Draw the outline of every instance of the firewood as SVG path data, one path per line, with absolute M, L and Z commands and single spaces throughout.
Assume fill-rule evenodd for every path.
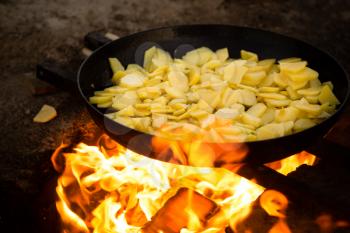
M 156 214 L 149 223 L 146 224 L 143 228 L 143 233 L 156 233 L 160 232 L 173 233 L 178 233 L 183 228 L 187 227 L 190 219 L 187 209 L 190 207 L 191 211 L 197 216 L 201 224 L 203 224 L 215 214 L 219 209 L 215 202 L 194 191 L 187 188 L 180 188 L 176 194 L 168 200 L 165 204 Z

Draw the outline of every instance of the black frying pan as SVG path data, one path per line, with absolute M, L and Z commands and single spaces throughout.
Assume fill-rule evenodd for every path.
M 280 138 L 244 143 L 249 152 L 243 161 L 258 163 L 264 163 L 277 160 L 288 156 L 306 149 L 312 144 L 321 139 L 334 123 L 343 109 L 349 97 L 349 78 L 341 66 L 328 54 L 304 42 L 285 36 L 257 29 L 224 25 L 188 25 L 155 29 L 130 35 L 111 42 L 98 49 L 82 63 L 78 75 L 78 86 L 81 94 L 94 121 L 110 136 L 121 144 L 138 153 L 152 157 L 158 158 L 152 149 L 152 136 L 129 128 L 115 122 L 104 116 L 105 110 L 99 109 L 93 105 L 89 104 L 88 100 L 95 90 L 100 90 L 111 85 L 112 72 L 108 62 L 108 57 L 116 57 L 125 65 L 136 62 L 142 65 L 142 56 L 144 51 L 155 44 L 174 55 L 180 57 L 192 46 L 196 48 L 206 46 L 214 50 L 225 47 L 229 49 L 230 57 L 239 57 L 239 51 L 243 49 L 255 52 L 259 55 L 259 59 L 268 58 L 275 58 L 280 59 L 290 57 L 300 57 L 308 62 L 308 66 L 319 72 L 321 81 L 331 81 L 334 85 L 334 93 L 342 103 L 335 114 L 320 124 L 304 131 Z

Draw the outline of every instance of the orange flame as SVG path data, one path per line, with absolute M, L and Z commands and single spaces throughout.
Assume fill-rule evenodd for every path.
M 284 175 L 286 175 L 296 170 L 299 166 L 303 165 L 307 165 L 311 166 L 315 164 L 316 160 L 316 156 L 305 151 L 300 152 L 300 153 L 293 155 L 281 160 L 265 164 L 265 166 L 267 166 L 271 168 Z
M 106 232 L 125 233 L 134 233 L 138 232 L 149 233 L 173 233 L 177 232 L 186 233 L 193 233 L 198 232 L 207 233 L 224 232 L 227 225 L 235 230 L 237 224 L 248 216 L 252 210 L 252 203 L 264 192 L 260 199 L 260 204 L 268 214 L 278 217 L 281 221 L 272 228 L 270 232 L 290 233 L 289 229 L 284 221 L 285 217 L 284 212 L 288 205 L 288 201 L 283 194 L 273 191 L 264 191 L 264 188 L 224 168 L 183 166 L 151 159 L 137 154 L 124 148 L 107 137 L 103 135 L 99 142 L 99 147 L 80 144 L 76 147 L 74 153 L 63 153 L 64 159 L 59 159 L 63 145 L 54 153 L 52 160 L 54 167 L 63 172 L 58 181 L 58 185 L 56 189 L 58 195 L 57 208 L 63 223 L 64 232 L 87 232 L 102 233 Z M 211 151 L 198 142 L 187 145 L 172 145 L 176 153 L 177 159 L 182 160 L 180 150 L 186 152 L 195 158 L 201 158 L 200 165 L 211 166 Z M 235 151 L 244 154 L 244 149 L 235 146 Z M 181 190 L 188 190 L 188 195 L 183 198 Z M 230 146 L 216 150 L 229 150 Z

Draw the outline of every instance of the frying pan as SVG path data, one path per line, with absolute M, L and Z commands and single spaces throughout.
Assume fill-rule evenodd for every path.
M 97 90 L 101 90 L 111 85 L 112 72 L 108 62 L 108 57 L 117 57 L 125 67 L 127 64 L 136 63 L 142 65 L 142 56 L 144 51 L 155 45 L 167 51 L 175 57 L 181 57 L 187 50 L 204 46 L 214 50 L 227 47 L 231 58 L 238 57 L 241 49 L 252 51 L 259 55 L 259 59 L 270 58 L 280 59 L 290 57 L 300 57 L 308 62 L 308 66 L 318 71 L 320 81 L 331 81 L 334 85 L 334 92 L 341 104 L 335 114 L 321 123 L 311 128 L 298 133 L 278 138 L 260 141 L 247 142 L 243 145 L 249 150 L 242 161 L 261 164 L 277 160 L 308 149 L 309 145 L 319 142 L 336 121 L 342 111 L 349 97 L 349 78 L 344 70 L 333 57 L 309 44 L 296 39 L 270 32 L 251 28 L 226 25 L 184 25 L 154 29 L 130 35 L 108 43 L 93 52 L 81 65 L 77 77 L 79 91 L 86 104 L 87 108 L 97 125 L 103 129 L 112 139 L 140 154 L 159 159 L 153 149 L 152 144 L 153 136 L 124 126 L 104 116 L 106 112 L 89 103 L 89 97 Z

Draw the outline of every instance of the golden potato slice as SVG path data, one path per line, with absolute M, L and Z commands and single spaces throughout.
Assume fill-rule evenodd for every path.
M 309 88 L 296 90 L 298 91 L 296 92 L 300 95 L 305 96 L 315 96 L 319 94 L 320 94 L 321 90 L 321 88 L 319 87 L 311 87 Z
M 156 52 L 156 47 L 154 46 L 152 47 L 147 50 L 146 51 L 144 55 L 144 59 L 143 66 L 146 70 L 150 72 L 154 70 L 154 67 L 152 67 L 152 59 Z
M 275 112 L 275 118 L 274 118 L 276 122 L 280 122 L 295 121 L 299 116 L 300 111 L 295 107 L 291 106 L 289 107 L 284 108 L 280 109 L 277 109 Z
M 222 119 L 235 119 L 239 116 L 240 112 L 238 110 L 230 108 L 220 108 L 222 109 L 218 109 L 215 113 L 215 116 Z
M 241 50 L 240 53 L 242 59 L 246 60 L 253 61 L 257 62 L 258 60 L 258 55 L 252 52 L 251 52 L 245 50 Z
M 140 100 L 136 92 L 137 91 L 129 91 L 125 93 L 120 95 L 121 96 L 115 96 L 117 97 L 113 98 L 113 102 L 112 107 L 118 110 L 120 110 L 130 105 L 133 105 L 140 102 Z
M 241 81 L 245 73 L 247 72 L 248 68 L 243 65 L 247 62 L 242 60 L 236 60 L 238 61 L 234 61 L 227 65 L 224 69 L 224 80 L 229 81 L 227 82 L 237 84 L 241 83 Z
M 271 69 L 273 65 L 276 61 L 276 59 L 263 59 L 265 60 L 261 60 L 256 64 L 259 66 L 263 67 L 263 71 L 264 70 L 267 72 Z
M 262 126 L 256 130 L 256 135 L 258 140 L 265 140 L 280 137 L 284 136 L 285 132 L 285 129 L 283 123 L 271 123 L 263 126 Z
M 130 105 L 131 106 L 128 106 L 121 110 L 116 113 L 116 115 L 121 116 L 130 117 L 135 115 L 135 109 L 134 107 Z
M 264 71 L 256 71 L 254 72 L 248 72 L 244 75 L 242 80 L 242 84 L 246 85 L 255 86 L 259 84 L 266 76 L 266 72 Z
M 280 63 L 280 70 L 281 72 L 290 73 L 296 73 L 301 72 L 306 68 L 307 62 L 305 61 L 301 61 L 299 62 L 293 62 L 289 63 L 285 62 Z
M 304 118 L 300 119 L 299 119 L 295 122 L 294 127 L 293 129 L 297 132 L 302 131 L 306 129 L 310 128 L 316 125 L 316 124 L 313 120 Z
M 264 98 L 279 100 L 284 100 L 288 98 L 284 95 L 277 93 L 258 93 L 257 96 Z
M 128 74 L 120 79 L 119 85 L 122 87 L 130 88 L 130 89 L 134 88 L 141 87 L 143 86 L 146 79 L 142 74 L 138 72 L 133 72 L 135 73 Z
M 179 71 L 171 70 L 168 74 L 168 78 L 170 85 L 170 86 L 174 87 L 179 90 L 185 92 L 189 89 L 188 79 L 187 76 L 183 73 Z
M 329 85 L 324 85 L 321 90 L 320 94 L 318 98 L 321 104 L 328 103 L 331 105 L 338 105 L 340 103 L 336 96 L 333 93 Z
M 258 103 L 254 105 L 247 110 L 247 113 L 254 116 L 259 117 L 261 117 L 264 113 L 266 111 L 267 107 L 265 104 L 261 103 Z
M 46 105 L 43 105 L 39 112 L 36 115 L 33 119 L 34 122 L 39 123 L 45 123 L 53 119 L 57 116 L 57 113 L 54 107 L 44 104 Z
M 266 93 L 276 93 L 280 91 L 280 88 L 279 87 L 263 86 L 264 87 L 260 87 L 259 90 L 258 88 L 259 92 Z
M 302 60 L 303 59 L 295 57 L 292 57 L 288 58 L 282 59 L 277 62 L 280 64 L 285 63 L 289 63 L 298 62 Z
M 108 61 L 109 59 L 110 66 L 114 74 L 118 72 L 119 71 L 123 71 L 125 70 L 123 66 L 117 58 L 109 58 Z
M 264 112 L 260 118 L 261 118 L 261 124 L 264 125 L 265 125 L 274 121 L 275 117 L 275 110 L 276 112 L 275 108 L 271 107 L 268 107 L 265 112 Z
M 303 82 L 312 80 L 317 79 L 319 74 L 314 70 L 308 67 L 306 67 L 306 68 L 299 72 L 295 73 L 289 73 L 287 74 L 288 78 L 294 82 Z
M 255 128 L 259 127 L 261 124 L 261 120 L 260 118 L 253 115 L 247 113 L 243 113 L 241 116 L 241 119 L 242 123 L 253 126 Z
M 268 105 L 266 106 L 273 107 L 284 107 L 288 106 L 291 102 L 291 100 L 287 99 L 276 99 L 264 98 L 264 102 Z
M 112 100 L 113 96 L 93 96 L 89 98 L 89 102 L 92 104 L 100 104 L 104 103 L 109 102 Z
M 217 50 L 216 53 L 217 56 L 220 61 L 222 62 L 226 61 L 229 57 L 229 53 L 227 48 L 224 48 Z

